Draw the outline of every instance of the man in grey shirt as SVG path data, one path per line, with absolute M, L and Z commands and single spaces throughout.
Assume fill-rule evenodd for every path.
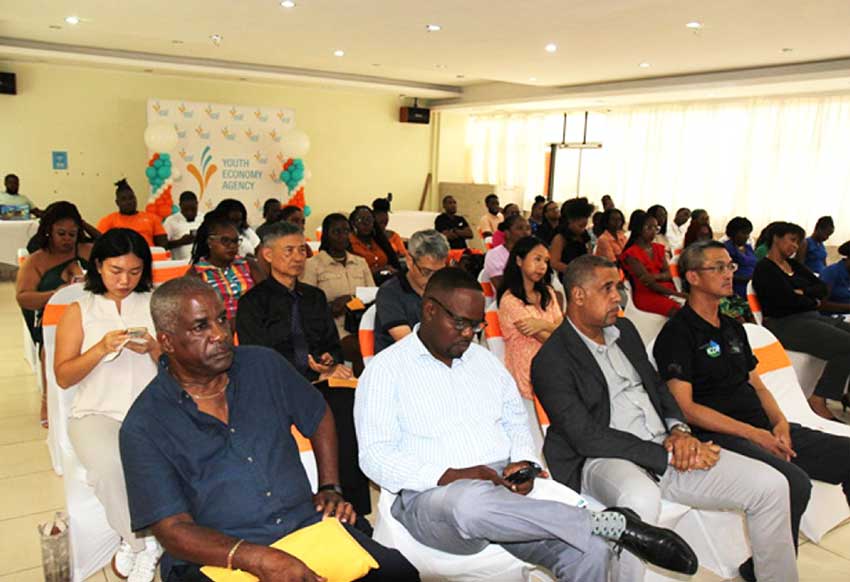
M 601 257 L 586 255 L 572 261 L 563 280 L 569 298 L 566 319 L 539 351 L 532 364 L 533 388 L 551 422 L 543 450 L 554 478 L 599 500 L 603 504 L 633 507 L 646 522 L 658 523 L 662 498 L 697 508 L 744 511 L 755 561 L 754 569 L 759 581 L 797 581 L 796 560 L 791 536 L 788 483 L 779 472 L 766 465 L 693 437 L 677 404 L 649 360 L 637 330 L 629 320 L 619 317 L 618 273 L 616 265 Z M 643 581 L 644 565 L 626 554 L 621 561 L 617 579 L 623 581 Z M 745 580 L 755 579 L 751 560 L 740 567 Z
M 376 354 L 411 333 L 414 326 L 419 323 L 424 289 L 433 273 L 445 267 L 448 259 L 449 243 L 444 235 L 432 229 L 414 232 L 408 243 L 408 254 L 405 258 L 407 269 L 381 286 L 376 296 L 375 349 Z

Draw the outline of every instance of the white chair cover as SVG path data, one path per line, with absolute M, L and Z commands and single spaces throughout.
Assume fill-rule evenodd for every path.
M 364 313 L 361 319 L 358 332 L 358 337 L 361 354 L 364 364 L 364 368 L 371 360 L 375 354 L 375 342 L 374 331 L 376 310 L 376 306 L 372 304 Z
M 629 299 L 624 309 L 624 314 L 636 327 L 644 343 L 648 344 L 654 340 L 666 322 L 668 318 L 661 315 L 640 310 L 634 305 L 632 289 L 630 282 L 626 279 L 623 283 Z
M 813 412 L 807 402 L 788 355 L 776 338 L 769 330 L 761 326 L 747 324 L 745 326 L 750 344 L 759 362 L 758 373 L 776 400 L 788 420 L 810 428 L 833 434 L 850 437 L 850 426 L 824 419 Z M 826 533 L 845 520 L 850 517 L 850 509 L 840 486 L 814 481 L 810 502 L 801 522 L 801 530 L 804 535 L 817 544 Z
M 64 476 L 63 481 L 66 499 L 66 507 L 70 522 L 70 539 L 74 582 L 82 582 L 109 563 L 120 542 L 120 537 L 108 524 L 103 506 L 94 495 L 94 489 L 87 484 L 85 470 L 76 457 L 67 432 L 71 407 L 76 391 L 76 386 L 63 390 L 56 383 L 54 368 L 54 355 L 56 335 L 56 324 L 67 306 L 83 296 L 83 284 L 74 284 L 60 290 L 52 297 L 45 309 L 43 328 L 45 348 L 45 362 L 50 426 L 48 436 L 48 444 L 55 472 Z

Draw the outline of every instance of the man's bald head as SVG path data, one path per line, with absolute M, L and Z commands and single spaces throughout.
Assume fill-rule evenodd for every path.
M 151 298 L 150 307 L 153 321 L 157 332 L 169 332 L 173 334 L 176 330 L 181 312 L 185 311 L 185 301 L 191 297 L 211 295 L 217 298 L 214 290 L 209 285 L 197 278 L 189 276 L 179 278 L 168 281 L 156 289 Z

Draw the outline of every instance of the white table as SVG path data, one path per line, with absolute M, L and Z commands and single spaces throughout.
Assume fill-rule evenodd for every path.
M 430 229 L 434 229 L 435 219 L 439 213 L 426 211 L 418 211 L 400 210 L 390 213 L 387 228 L 396 232 L 404 239 L 408 239 L 414 233 L 420 230 Z
M 17 265 L 17 251 L 21 248 L 25 248 L 30 239 L 36 232 L 38 228 L 39 221 L 35 220 L 0 220 L 0 263 L 13 265 Z

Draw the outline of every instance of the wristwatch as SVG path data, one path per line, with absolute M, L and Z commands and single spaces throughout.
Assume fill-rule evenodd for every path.
M 671 432 L 674 430 L 678 430 L 692 436 L 692 430 L 690 426 L 683 422 L 680 422 L 672 427 Z
M 328 491 L 333 491 L 342 497 L 343 497 L 343 492 L 342 488 L 339 484 L 335 484 L 331 483 L 332 484 L 328 484 L 322 485 L 318 487 L 317 492 Z

